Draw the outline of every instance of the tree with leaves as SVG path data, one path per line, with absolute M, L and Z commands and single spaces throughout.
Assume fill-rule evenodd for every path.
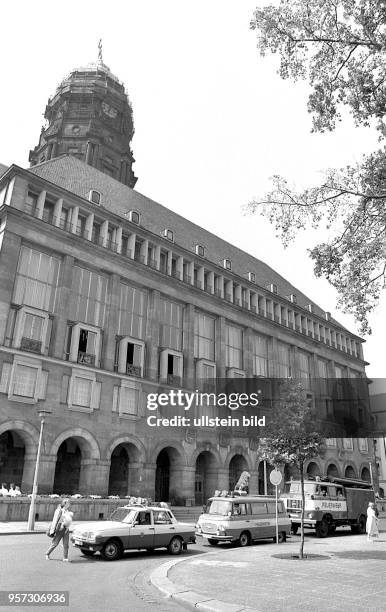
M 267 415 L 266 433 L 264 439 L 260 440 L 259 452 L 263 458 L 276 468 L 286 465 L 295 466 L 300 474 L 302 506 L 301 511 L 301 536 L 299 558 L 304 558 L 304 512 L 305 504 L 304 481 L 304 470 L 305 462 L 317 456 L 323 448 L 324 441 L 319 432 L 315 430 L 315 418 L 307 400 L 306 394 L 302 384 L 294 380 L 289 380 L 282 383 L 278 399 L 274 402 L 273 407 Z
M 383 143 L 386 133 L 386 2 L 378 0 L 281 0 L 278 5 L 256 9 L 250 26 L 257 34 L 257 46 L 261 56 L 271 53 L 279 56 L 279 74 L 282 79 L 307 79 L 310 86 L 308 109 L 312 116 L 313 132 L 332 131 L 341 120 L 344 107 L 352 114 L 356 125 L 370 126 L 379 132 L 380 149 L 363 157 L 360 163 L 343 168 L 327 170 L 322 183 L 299 192 L 291 187 L 285 178 L 274 175 L 270 192 L 250 203 L 247 208 L 252 212 L 259 211 L 273 223 L 285 247 L 299 231 L 308 227 L 325 229 L 328 237 L 309 250 L 317 277 L 324 276 L 338 292 L 338 305 L 345 311 L 353 314 L 358 322 L 361 333 L 371 333 L 368 319 L 370 313 L 377 305 L 386 280 L 386 149 Z

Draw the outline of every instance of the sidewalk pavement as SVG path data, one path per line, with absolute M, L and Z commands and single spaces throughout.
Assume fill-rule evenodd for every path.
M 35 522 L 35 526 L 34 531 L 28 530 L 28 526 L 27 522 L 21 521 L 11 521 L 7 522 L 2 521 L 0 524 L 0 536 L 5 535 L 27 534 L 40 533 L 46 533 L 47 530 L 51 523 L 51 521 L 39 521 Z M 73 521 L 70 531 L 72 531 L 76 526 L 81 524 L 91 522 L 89 521 Z
M 336 535 L 323 539 L 318 539 L 312 534 L 306 536 L 305 553 L 311 557 L 304 560 L 291 558 L 291 554 L 298 554 L 300 536 L 292 536 L 285 544 L 277 545 L 263 540 L 247 548 L 224 547 L 210 548 L 210 553 L 192 555 L 160 566 L 151 575 L 151 582 L 167 596 L 187 608 L 209 612 L 318 612 L 383 612 L 386 608 L 386 583 L 384 578 L 386 563 L 386 533 L 381 533 L 377 542 L 367 541 L 367 535 L 353 535 L 347 531 L 338 530 Z

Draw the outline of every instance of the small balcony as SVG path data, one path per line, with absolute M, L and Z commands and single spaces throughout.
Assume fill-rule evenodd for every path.
M 95 364 L 95 355 L 90 353 L 79 351 L 78 352 L 77 362 L 80 363 L 87 365 L 91 365 L 94 366 Z
M 131 364 L 127 364 L 126 367 L 126 374 L 130 376 L 141 377 L 142 375 L 142 368 L 139 366 L 138 366 Z
M 181 377 L 177 375 L 173 374 L 167 374 L 167 378 L 166 381 L 168 385 L 177 387 L 181 386 Z

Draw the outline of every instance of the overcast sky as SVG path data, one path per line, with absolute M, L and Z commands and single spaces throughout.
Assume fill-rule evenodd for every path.
M 315 182 L 323 168 L 343 166 L 360 158 L 361 154 L 377 148 L 377 136 L 371 129 L 355 129 L 349 118 L 332 134 L 311 134 L 311 119 L 306 110 L 307 86 L 282 81 L 276 73 L 277 59 L 268 57 L 263 60 L 257 53 L 254 33 L 248 30 L 254 7 L 268 3 L 257 0 L 182 0 L 68 1 L 64 4 L 36 0 L 35 2 L 3 3 L 1 45 L 2 73 L 0 162 L 28 167 L 28 151 L 37 144 L 47 100 L 63 77 L 74 67 L 96 60 L 98 38 L 103 37 L 103 60 L 126 86 L 134 111 L 135 134 L 132 145 L 136 162 L 137 190 L 265 261 L 353 332 L 358 333 L 354 319 L 336 310 L 336 294 L 326 281 L 314 278 L 307 250 L 318 238 L 317 233 L 302 234 L 296 244 L 285 251 L 268 223 L 258 216 L 244 217 L 242 207 L 251 199 L 266 192 L 272 174 L 284 175 L 298 185 Z M 386 301 L 383 297 L 383 302 L 371 318 L 373 330 L 364 347 L 370 377 L 386 377 L 384 354 Z

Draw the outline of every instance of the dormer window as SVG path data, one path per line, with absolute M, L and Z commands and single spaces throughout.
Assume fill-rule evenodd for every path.
M 224 259 L 223 262 L 223 267 L 227 270 L 231 271 L 232 269 L 232 264 L 231 260 L 227 259 Z
M 195 248 L 196 254 L 201 257 L 205 257 L 205 249 L 202 245 L 198 244 L 197 244 Z
M 255 283 L 256 283 L 256 277 L 255 273 L 251 272 L 248 272 L 248 278 L 250 282 Z
M 331 317 L 331 313 L 329 312 L 325 312 L 325 317 L 327 321 L 330 321 Z
M 127 216 L 131 222 L 136 224 L 139 225 L 140 223 L 140 215 L 137 211 L 133 210 L 131 211 L 129 211 Z
M 273 284 L 271 283 L 268 288 L 269 288 L 269 289 L 272 293 L 276 294 L 278 293 L 278 289 L 276 284 Z
M 173 242 L 174 240 L 174 233 L 171 229 L 165 228 L 164 232 L 163 234 L 166 239 Z
M 89 193 L 89 201 L 93 202 L 94 204 L 99 205 L 101 204 L 102 197 L 101 193 L 97 191 L 92 189 Z
M 290 301 L 295 304 L 297 304 L 297 296 L 295 294 L 291 294 L 289 297 Z
M 310 303 L 309 305 L 308 303 L 308 309 L 310 313 L 313 313 L 314 311 L 314 305 Z

